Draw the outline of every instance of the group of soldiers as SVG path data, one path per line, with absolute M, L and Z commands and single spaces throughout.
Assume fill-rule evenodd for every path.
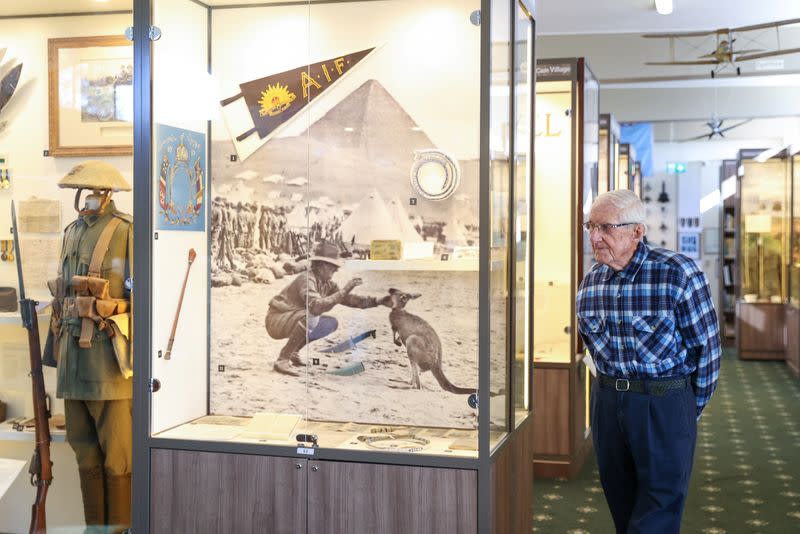
M 325 222 L 313 222 L 307 234 L 304 229 L 292 228 L 287 223 L 287 209 L 283 207 L 270 207 L 253 202 L 233 202 L 217 196 L 212 202 L 211 215 L 212 255 L 215 266 L 225 270 L 234 269 L 235 250 L 240 249 L 269 252 L 279 254 L 301 255 L 309 251 L 308 244 L 323 241 L 341 243 L 341 236 L 339 230 L 342 220 L 337 216 Z
M 259 207 L 255 202 L 246 203 L 240 202 L 236 203 L 217 197 L 212 203 L 211 217 L 212 253 L 216 266 L 225 269 L 234 269 L 234 252 L 236 248 L 254 249 L 276 253 L 289 252 L 293 248 L 292 244 L 286 244 L 293 238 L 288 231 L 285 208 L 279 207 L 274 209 L 263 205 Z

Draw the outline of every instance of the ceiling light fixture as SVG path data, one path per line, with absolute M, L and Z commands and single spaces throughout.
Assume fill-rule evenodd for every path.
M 673 9 L 673 0 L 655 0 L 655 7 L 657 12 L 662 15 L 668 15 L 672 13 Z

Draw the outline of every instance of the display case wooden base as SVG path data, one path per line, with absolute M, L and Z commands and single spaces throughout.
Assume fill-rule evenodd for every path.
M 789 369 L 794 376 L 800 378 L 800 310 L 791 306 L 787 306 L 786 311 L 786 328 L 787 338 L 785 358 Z
M 579 473 L 592 446 L 590 430 L 587 421 L 588 410 L 586 401 L 589 391 L 586 366 L 580 361 L 575 364 L 556 364 L 542 363 L 534 366 L 534 402 L 537 408 L 534 412 L 534 478 L 563 478 L 572 479 Z
M 737 303 L 737 337 L 739 357 L 744 360 L 785 360 L 785 347 L 786 309 L 784 304 L 762 303 L 748 303 L 741 301 Z
M 324 532 L 330 534 L 377 533 L 387 534 L 459 532 L 478 533 L 479 470 L 321 460 L 302 458 L 160 448 L 151 450 L 150 532 L 154 534 L 182 532 L 202 533 L 235 532 L 261 532 L 295 534 Z M 521 430 L 513 434 L 493 460 L 490 470 L 492 532 L 527 532 L 531 529 L 533 472 L 530 462 L 533 424 L 527 421 Z

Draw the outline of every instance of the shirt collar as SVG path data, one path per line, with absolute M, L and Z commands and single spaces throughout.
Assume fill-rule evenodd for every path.
M 650 247 L 643 242 L 639 242 L 636 250 L 631 260 L 625 268 L 620 271 L 615 271 L 607 265 L 602 266 L 604 270 L 603 275 L 603 281 L 607 281 L 615 274 L 624 279 L 634 280 L 635 276 L 637 275 L 649 253 Z
M 104 209 L 97 214 L 93 215 L 81 215 L 80 217 L 82 221 L 86 224 L 91 227 L 98 221 L 105 218 L 116 210 L 116 208 L 113 200 L 110 200 L 104 208 Z

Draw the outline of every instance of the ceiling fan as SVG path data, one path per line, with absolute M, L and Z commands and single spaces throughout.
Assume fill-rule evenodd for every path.
M 743 125 L 751 121 L 753 119 L 747 119 L 726 127 L 723 127 L 724 120 L 713 118 L 709 121 L 705 124 L 711 131 L 708 133 L 682 140 L 681 142 L 685 142 L 699 140 L 704 138 L 710 140 L 717 136 L 721 138 L 725 137 L 724 133 L 728 131 Z

